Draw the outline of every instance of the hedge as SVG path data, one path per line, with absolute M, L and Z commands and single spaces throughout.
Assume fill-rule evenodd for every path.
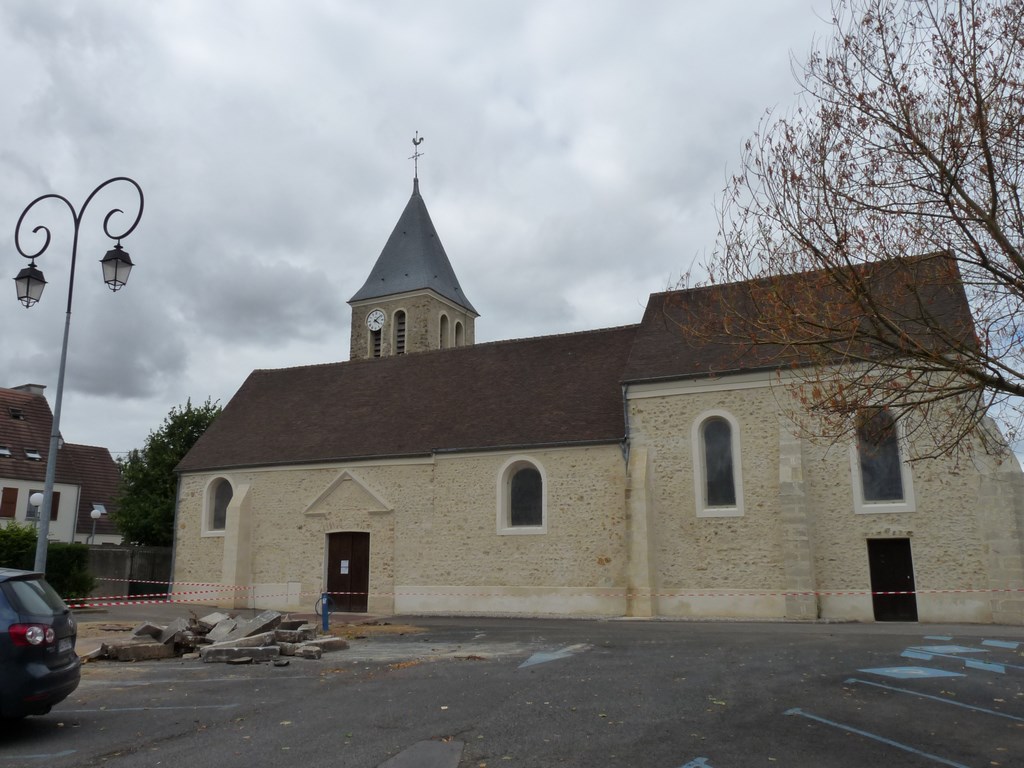
M 83 543 L 49 543 L 47 556 L 46 579 L 62 598 L 67 600 L 89 596 L 96 584 L 89 571 L 89 547 Z M 6 527 L 0 529 L 0 566 L 25 570 L 34 570 L 37 535 L 34 526 L 9 523 Z

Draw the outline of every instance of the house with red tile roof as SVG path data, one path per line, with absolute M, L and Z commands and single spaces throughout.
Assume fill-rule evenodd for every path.
M 567 334 L 475 344 L 476 310 L 462 291 L 415 181 L 412 195 L 366 282 L 353 296 L 350 361 L 253 372 L 181 463 L 175 527 L 174 581 L 219 584 L 210 603 L 308 611 L 325 591 L 335 610 L 348 612 L 945 621 L 1024 623 L 1024 478 L 1018 465 L 979 443 L 968 463 L 940 457 L 910 461 L 914 438 L 884 408 L 873 414 L 872 444 L 820 445 L 787 420 L 781 390 L 791 370 L 810 364 L 798 346 L 775 348 L 736 343 L 737 333 L 689 335 L 687 319 L 713 316 L 723 302 L 755 308 L 766 291 L 803 293 L 812 274 L 783 278 L 771 286 L 744 283 L 654 294 L 636 325 Z M 936 285 L 902 307 L 901 326 L 931 344 L 922 311 L 956 337 L 973 333 L 965 293 L 955 285 Z M 886 294 L 935 268 L 940 256 L 865 267 L 865 283 Z
M 31 524 L 36 523 L 39 510 L 30 503 L 31 495 L 43 492 L 53 415 L 40 385 L 29 384 L 10 388 L 0 388 L 0 527 L 10 523 Z M 115 507 L 120 475 L 116 464 L 107 448 L 67 443 L 60 440 L 59 444 L 49 534 L 50 541 L 67 542 L 120 543 L 122 538 L 110 516 Z M 91 514 L 95 508 L 102 513 L 94 522 Z

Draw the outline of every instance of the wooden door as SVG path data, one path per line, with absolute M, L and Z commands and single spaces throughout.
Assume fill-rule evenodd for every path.
M 328 534 L 327 551 L 327 588 L 333 602 L 333 610 L 341 612 L 367 612 L 368 601 L 370 534 L 364 532 L 338 532 Z
M 917 621 L 918 617 L 910 540 L 906 538 L 890 538 L 888 539 L 871 539 L 867 541 L 874 615 L 876 621 Z M 876 594 L 880 592 L 898 592 L 910 592 L 910 594 L 888 595 Z

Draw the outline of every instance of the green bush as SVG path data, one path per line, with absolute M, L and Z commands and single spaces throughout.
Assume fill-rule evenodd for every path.
M 21 525 L 10 521 L 6 526 L 0 529 L 0 567 L 5 567 L 26 570 L 33 570 L 37 538 L 35 527 L 30 525 Z
M 95 580 L 89 572 L 89 546 L 79 543 L 51 543 L 48 548 L 46 575 L 47 580 L 65 601 L 88 596 L 95 587 Z
M 95 580 L 89 572 L 89 547 L 85 544 L 51 542 L 48 547 L 46 570 L 46 579 L 63 599 L 70 600 L 88 596 L 95 587 Z M 0 566 L 25 570 L 34 570 L 37 536 L 35 527 L 11 522 L 5 527 L 0 529 Z

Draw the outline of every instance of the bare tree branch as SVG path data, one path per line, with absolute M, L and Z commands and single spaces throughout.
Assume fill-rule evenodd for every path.
M 988 413 L 996 413 L 1011 440 L 1016 438 L 1024 410 L 1024 208 L 1021 189 L 1024 172 L 1024 4 L 1017 0 L 835 0 L 832 35 L 794 69 L 802 89 L 799 106 L 786 115 L 767 114 L 745 148 L 740 168 L 724 191 L 719 208 L 721 237 L 705 268 L 712 286 L 748 282 L 751 296 L 722 290 L 717 310 L 698 317 L 673 317 L 694 338 L 744 349 L 767 348 L 800 377 L 797 400 L 826 432 L 851 429 L 850 413 L 880 403 L 904 413 L 926 411 L 945 420 L 943 428 L 932 427 L 938 452 L 955 452 L 968 443 Z M 957 301 L 970 310 L 962 316 Z

